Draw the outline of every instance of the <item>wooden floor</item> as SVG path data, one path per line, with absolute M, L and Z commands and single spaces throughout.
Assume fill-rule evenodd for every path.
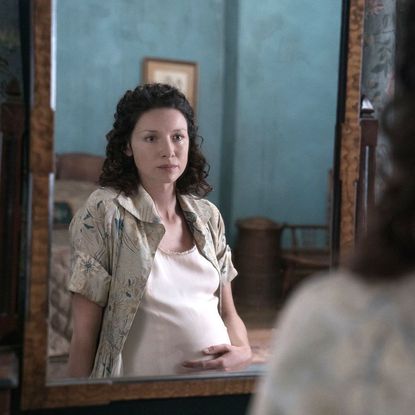
M 248 336 L 253 353 L 253 363 L 264 363 L 267 361 L 270 351 L 271 341 L 275 331 L 274 327 L 278 314 L 278 308 L 261 308 L 257 307 L 255 308 L 251 307 L 249 308 L 237 305 L 238 312 L 247 327 Z

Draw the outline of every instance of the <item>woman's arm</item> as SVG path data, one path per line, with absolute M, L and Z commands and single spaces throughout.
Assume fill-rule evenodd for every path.
M 91 373 L 95 357 L 99 333 L 101 325 L 103 308 L 97 304 L 89 300 L 84 296 L 75 292 L 72 298 L 72 310 L 73 332 L 70 347 L 68 367 L 68 377 L 88 377 Z
M 230 339 L 232 345 L 243 347 L 247 347 L 250 349 L 247 332 L 245 325 L 242 320 L 238 314 L 234 304 L 233 296 L 230 282 L 222 286 L 222 317 L 227 328 Z
M 184 362 L 184 366 L 190 368 L 211 370 L 214 369 L 219 369 L 227 371 L 242 369 L 250 364 L 252 360 L 252 352 L 249 344 L 246 327 L 236 311 L 233 299 L 231 284 L 228 283 L 222 286 L 222 317 L 227 328 L 231 344 L 213 345 L 202 351 L 207 355 L 216 355 L 216 358 L 209 360 L 196 360 Z

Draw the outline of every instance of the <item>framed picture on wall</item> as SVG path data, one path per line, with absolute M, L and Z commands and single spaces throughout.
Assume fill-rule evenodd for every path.
M 162 59 L 150 58 L 145 58 L 143 64 L 143 83 L 150 83 L 154 82 L 165 83 L 176 86 L 187 98 L 195 111 L 196 109 L 197 97 L 198 65 L 194 62 Z

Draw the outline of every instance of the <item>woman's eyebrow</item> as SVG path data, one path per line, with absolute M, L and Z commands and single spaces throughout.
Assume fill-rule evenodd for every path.
M 158 131 L 159 130 L 146 129 L 142 129 L 144 130 L 139 130 L 138 133 L 148 132 L 153 133 L 157 133 Z M 185 132 L 188 130 L 185 128 L 177 128 L 170 131 L 174 132 Z
M 146 132 L 155 133 L 157 132 L 157 130 L 145 129 L 141 130 L 139 130 L 138 133 Z

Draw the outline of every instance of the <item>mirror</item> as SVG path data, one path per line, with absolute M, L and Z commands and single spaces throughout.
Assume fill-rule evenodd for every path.
M 140 1 L 115 3 L 109 0 L 88 0 L 74 1 L 56 0 L 53 11 L 54 30 L 55 94 L 54 146 L 56 163 L 54 226 L 52 230 L 49 319 L 50 379 L 62 378 L 70 336 L 70 294 L 65 292 L 66 272 L 69 265 L 68 218 L 86 199 L 96 186 L 89 177 L 83 178 L 80 173 L 85 162 L 92 171 L 91 160 L 76 157 L 71 167 L 65 162 L 70 153 L 85 153 L 97 156 L 105 155 L 105 134 L 110 130 L 117 101 L 125 91 L 144 79 L 144 62 L 153 64 L 153 73 L 163 70 L 163 63 L 154 58 L 166 59 L 173 74 L 186 68 L 184 62 L 195 62 L 197 70 L 187 75 L 189 85 L 194 78 L 195 101 L 200 134 L 204 137 L 203 148 L 211 167 L 209 179 L 215 190 L 208 197 L 224 214 L 229 242 L 234 249 L 239 236 L 234 222 L 249 217 L 267 217 L 279 223 L 328 225 L 329 194 L 328 183 L 329 172 L 332 168 L 337 96 L 338 61 L 340 41 L 341 3 L 328 0 L 304 7 L 303 1 L 263 2 L 259 8 L 250 1 L 231 1 L 184 0 L 177 2 Z M 250 287 L 242 287 L 238 297 L 242 314 L 247 318 L 255 353 L 254 363 L 263 363 L 278 302 L 277 285 L 274 302 L 258 294 L 255 299 Z M 255 261 L 254 246 L 260 242 L 255 238 L 236 261 L 243 279 L 245 263 Z M 279 279 L 278 270 L 271 267 L 264 272 L 277 274 L 272 278 Z M 277 251 L 278 234 L 270 249 Z M 327 228 L 320 237 L 328 242 Z M 239 281 L 236 277 L 234 285 L 237 292 Z M 248 278 L 256 277 L 255 268 Z
M 146 40 L 143 29 L 156 27 L 154 21 L 147 22 L 144 18 L 151 4 L 145 1 L 129 2 L 127 7 L 138 7 L 140 11 L 129 24 L 123 24 L 114 30 L 113 43 L 117 39 L 146 41 L 148 46 L 130 47 L 127 56 L 132 61 L 120 66 L 111 82 L 98 83 L 97 93 L 114 89 L 103 101 L 105 109 L 103 118 L 95 113 L 98 98 L 92 101 L 90 121 L 83 125 L 89 138 L 95 136 L 100 144 L 111 123 L 111 114 L 120 95 L 140 81 L 141 61 L 145 56 L 197 62 L 199 67 L 197 111 L 201 135 L 205 137 L 204 149 L 211 165 L 211 182 L 217 190 L 210 199 L 221 208 L 228 228 L 228 239 L 234 246 L 238 237 L 235 220 L 251 216 L 266 216 L 278 222 L 299 223 L 327 223 L 327 173 L 332 164 L 337 95 L 337 69 L 341 13 L 341 5 L 327 0 L 317 5 L 297 1 L 284 3 L 284 8 L 270 13 L 268 8 L 275 8 L 274 2 L 261 3 L 261 7 L 254 8 L 250 1 L 212 2 L 213 10 L 209 12 L 217 31 L 203 25 L 208 19 L 200 19 L 196 36 L 186 36 L 197 20 L 189 18 L 188 12 L 201 13 L 192 9 L 193 2 L 179 2 L 188 6 L 177 21 L 164 19 L 165 26 L 179 35 L 177 42 L 180 55 L 171 48 L 163 50 L 150 31 Z M 34 4 L 35 38 L 35 100 L 32 122 L 31 170 L 32 174 L 32 260 L 29 304 L 25 333 L 25 358 L 23 379 L 24 407 L 28 408 L 106 403 L 110 400 L 157 397 L 250 393 L 255 381 L 255 373 L 238 373 L 220 378 L 216 375 L 201 379 L 153 379 L 130 382 L 127 389 L 122 380 L 82 381 L 80 386 L 72 380 L 51 381 L 46 385 L 47 330 L 45 316 L 50 260 L 47 243 L 51 237 L 47 225 L 50 218 L 49 197 L 55 184 L 48 174 L 54 171 L 52 148 L 58 153 L 77 151 L 98 153 L 103 145 L 92 148 L 70 147 L 71 139 L 59 139 L 59 132 L 65 130 L 65 117 L 71 115 L 65 106 L 72 96 L 60 96 L 59 37 L 59 19 L 56 17 L 56 99 L 55 123 L 50 108 L 49 61 L 51 6 L 49 0 L 37 0 Z M 55 7 L 60 3 L 69 8 L 83 4 L 96 6 L 89 14 L 77 13 L 76 18 L 89 34 L 71 46 L 76 50 L 93 38 L 92 31 L 99 35 L 100 44 L 109 19 L 118 20 L 117 12 L 109 13 L 110 2 L 68 2 L 58 0 Z M 109 72 L 110 61 L 120 62 L 119 51 L 100 63 L 100 70 L 96 71 L 85 66 L 88 74 L 77 73 L 73 79 L 83 83 L 83 87 L 67 82 L 72 94 L 83 93 L 94 87 L 94 74 Z M 218 53 L 209 48 L 198 50 L 192 54 L 183 47 L 189 39 L 204 37 L 215 37 L 215 42 L 222 45 Z M 321 30 L 326 25 L 335 33 L 328 40 Z M 333 47 L 314 47 L 318 40 L 329 42 Z M 99 125 L 99 134 L 91 134 L 87 128 Z M 139 36 L 131 36 L 130 28 L 143 30 Z M 98 15 L 99 21 L 93 26 L 91 18 Z M 304 169 L 307 164 L 314 170 L 310 173 Z M 82 99 L 72 109 L 75 114 Z M 212 62 L 219 63 L 215 68 L 209 68 Z M 183 21 L 188 30 L 181 32 Z M 316 167 L 315 156 L 322 162 Z M 326 22 L 321 24 L 321 15 L 325 16 Z M 319 124 L 321 112 L 325 121 Z M 320 106 L 311 105 L 318 99 Z M 324 155 L 316 155 L 319 148 Z

